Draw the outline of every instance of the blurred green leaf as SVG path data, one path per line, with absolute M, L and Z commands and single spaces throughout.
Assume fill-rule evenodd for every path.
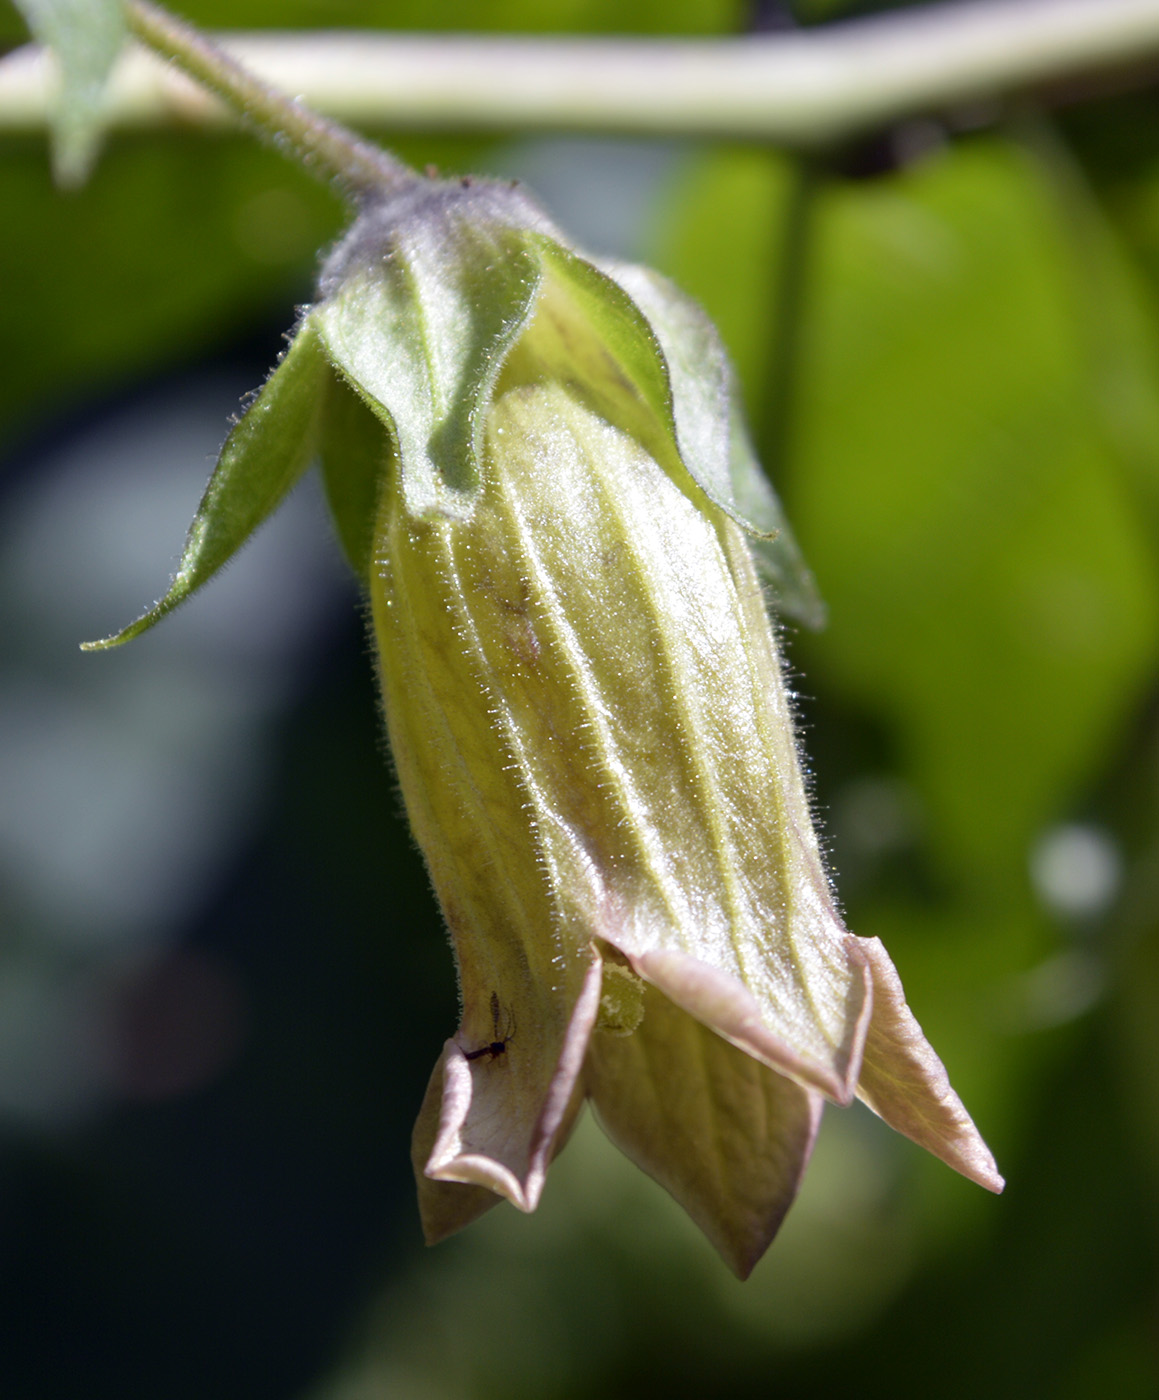
M 718 329 L 739 374 L 749 423 L 760 424 L 764 420 L 764 387 L 780 332 L 776 288 L 786 213 L 795 175 L 789 158 L 778 153 L 749 147 L 718 151 L 690 162 L 657 215 L 653 261 L 707 310 Z
M 548 8 L 538 0 L 394 0 L 190 0 L 180 8 L 184 16 L 205 27 L 250 27 L 268 25 L 291 27 L 374 27 L 429 30 L 576 32 L 631 32 L 714 33 L 737 26 L 741 14 L 733 0 L 602 0 L 557 0 Z
M 1077 272 L 1059 209 L 1034 159 L 995 141 L 967 147 L 891 182 L 833 190 L 822 213 L 795 470 L 797 522 L 831 603 L 834 629 L 814 647 L 815 663 L 846 693 L 888 718 L 905 765 L 929 806 L 934 847 L 945 868 L 976 887 L 980 878 L 1007 889 L 1023 875 L 1029 842 L 1043 824 L 1062 815 L 1112 751 L 1156 665 L 1159 586 L 1154 547 L 1137 516 L 1095 379 L 1086 326 L 1072 296 Z
M 95 179 L 64 201 L 53 187 L 38 142 L 15 144 L 0 163 L 0 264 L 5 270 L 5 295 L 0 311 L 0 331 L 19 352 L 9 355 L 0 382 L 0 423 L 29 422 L 47 410 L 55 415 L 82 390 L 88 395 L 116 385 L 130 375 L 156 375 L 236 337 L 259 317 L 287 325 L 293 303 L 309 297 L 317 248 L 337 230 L 342 208 L 330 192 L 270 152 L 239 138 L 174 137 L 118 141 L 108 150 Z
M 558 0 L 548 8 L 534 0 L 400 0 L 185 0 L 174 9 L 194 23 L 204 28 L 378 28 L 491 32 L 505 31 L 707 34 L 737 31 L 745 19 L 743 7 L 730 0 Z M 17 18 L 0 7 L 0 42 L 20 43 L 23 37 Z
M 105 86 L 124 39 L 125 25 L 122 0 L 13 0 L 37 40 L 53 50 L 59 67 L 60 82 L 53 128 L 54 166 L 61 185 L 76 185 L 85 180 L 96 154 L 102 128 L 102 110 Z
M 1129 195 L 1121 201 L 1100 192 L 1069 147 L 1050 126 L 1040 122 L 1025 128 L 1023 135 L 1037 159 L 1067 239 L 1073 268 L 1072 305 L 1085 334 L 1089 371 L 1109 437 L 1154 537 L 1159 543 L 1159 400 L 1154 389 L 1159 380 L 1159 336 L 1156 332 L 1156 275 L 1159 270 L 1159 239 L 1153 211 L 1159 206 L 1159 140 L 1154 143 L 1152 159 L 1133 172 Z

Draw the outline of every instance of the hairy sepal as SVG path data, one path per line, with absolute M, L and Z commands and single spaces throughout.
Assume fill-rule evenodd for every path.
M 311 317 L 307 316 L 269 379 L 228 436 L 191 525 L 179 567 L 166 594 L 154 607 L 121 631 L 101 640 L 83 644 L 84 650 L 102 650 L 122 644 L 149 630 L 218 572 L 278 506 L 311 463 L 316 452 L 328 370 L 324 350 Z
M 524 231 L 494 220 L 473 218 L 470 199 L 462 207 L 434 196 L 397 215 L 397 224 L 375 211 L 382 228 L 366 233 L 356 224 L 348 238 L 356 252 L 322 280 L 333 287 L 315 313 L 331 361 L 391 433 L 402 465 L 401 490 L 413 518 L 462 518 L 470 513 L 480 482 L 483 432 L 495 382 L 507 353 L 531 314 L 541 277 L 540 262 Z

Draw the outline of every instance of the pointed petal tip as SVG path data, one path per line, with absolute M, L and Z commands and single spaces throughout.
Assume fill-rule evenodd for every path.
M 815 1141 L 823 1106 L 822 1096 L 779 1073 L 700 1022 L 654 986 L 648 986 L 642 1023 L 630 1036 L 595 1034 L 588 1063 L 588 1088 L 601 1126 L 612 1142 L 678 1201 L 738 1279 L 746 1279 L 769 1247 L 798 1192 Z
M 873 976 L 874 1012 L 868 1034 L 858 1093 L 860 1098 L 891 1127 L 907 1136 L 967 1178 L 998 1195 L 1005 1186 L 993 1156 L 948 1079 L 945 1068 L 906 1003 L 901 981 L 890 957 L 878 938 L 858 939 Z
M 923 1131 L 912 1131 L 893 1121 L 890 1125 L 903 1132 L 965 1178 L 996 1195 L 1002 1194 L 1006 1184 L 985 1142 L 951 1090 L 952 1103 L 958 1106 L 960 1113 L 951 1133 L 923 1124 Z
M 412 1135 L 412 1163 L 416 1180 L 420 1221 L 425 1244 L 434 1245 L 463 1229 L 499 1202 L 499 1197 L 482 1187 L 439 1181 L 429 1177 L 426 1170 L 439 1128 L 442 1095 L 443 1061 L 441 1056 L 432 1073 Z
M 454 1040 L 448 1040 L 434 1074 L 440 1078 L 437 1121 L 433 1140 L 420 1158 L 418 1124 L 415 1135 L 416 1172 L 428 1181 L 446 1186 L 475 1187 L 505 1199 L 524 1213 L 534 1211 L 542 1191 L 547 1164 L 520 1160 L 525 1154 L 512 1139 L 512 1128 L 521 1126 L 517 1110 L 515 1123 L 497 1116 L 495 1103 L 483 1112 L 489 1132 L 473 1147 L 468 1145 L 472 1134 L 479 1134 L 475 1078 L 477 1071 Z
M 428 1182 L 425 1187 L 420 1184 L 418 1195 L 420 1221 L 424 1242 L 428 1246 L 434 1246 L 462 1230 L 500 1203 L 500 1197 L 484 1188 L 443 1182 Z
M 756 1266 L 767 1250 L 771 1240 L 752 1241 L 747 1247 L 731 1248 L 724 1246 L 721 1242 L 713 1240 L 712 1243 L 719 1257 L 738 1281 L 743 1283 L 748 1280 Z
M 1006 1180 L 998 1169 L 998 1164 L 981 1138 L 977 1140 L 986 1151 L 983 1161 L 978 1162 L 973 1172 L 963 1172 L 963 1176 L 969 1176 L 971 1181 L 1000 1197 L 1006 1187 Z
M 814 1113 L 811 1131 L 806 1141 L 798 1171 L 787 1183 L 787 1188 L 767 1215 L 753 1222 L 745 1233 L 725 1232 L 719 1228 L 712 1228 L 702 1219 L 693 1216 L 722 1261 L 741 1283 L 747 1280 L 773 1244 L 798 1193 L 811 1155 L 820 1118 L 821 1096 L 801 1090 L 811 1100 Z

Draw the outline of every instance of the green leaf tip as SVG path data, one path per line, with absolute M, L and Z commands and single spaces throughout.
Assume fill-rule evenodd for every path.
M 104 122 L 104 99 L 107 82 L 127 31 L 123 0 L 13 0 L 36 40 L 54 53 L 60 74 L 53 124 L 53 168 L 58 184 L 72 188 L 82 183 L 90 171 L 100 143 Z
M 698 483 L 688 469 L 675 429 L 669 380 L 663 352 L 647 316 L 629 292 L 601 266 L 551 237 L 537 236 L 535 241 L 550 279 L 537 312 L 537 356 L 594 410 L 641 442 L 694 497 Z
M 84 651 L 100 651 L 123 644 L 150 629 L 220 570 L 285 497 L 311 463 L 318 449 L 320 422 L 329 372 L 319 335 L 309 315 L 302 322 L 279 364 L 228 436 L 194 518 L 178 569 L 167 592 L 154 607 L 116 634 L 81 646 Z

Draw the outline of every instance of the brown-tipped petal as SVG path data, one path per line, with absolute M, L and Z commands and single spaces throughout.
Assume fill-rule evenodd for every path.
M 873 1014 L 866 1042 L 858 1096 L 894 1129 L 906 1135 L 970 1179 L 992 1191 L 1000 1193 L 1004 1185 L 992 1155 L 952 1087 L 943 1066 L 908 1007 L 898 973 L 879 939 L 859 939 L 867 958 L 873 980 Z
M 536 1209 L 551 1158 L 567 1136 L 583 1101 L 582 1066 L 600 998 L 601 962 L 593 956 L 554 1060 L 532 1052 L 536 1028 L 530 1025 L 495 1055 L 487 1053 L 471 1058 L 455 1041 L 448 1041 L 441 1058 L 442 1082 L 437 1134 L 423 1173 L 432 1180 L 473 1185 L 501 1195 L 525 1213 Z
M 425 1169 L 438 1134 L 442 1096 L 444 1057 L 440 1056 L 432 1072 L 412 1136 L 412 1162 L 415 1174 L 421 1224 L 425 1241 L 429 1245 L 435 1244 L 464 1228 L 499 1202 L 500 1197 L 485 1188 L 453 1182 L 437 1181 L 426 1176 Z
M 770 1030 L 767 1014 L 749 990 L 734 977 L 694 957 L 674 951 L 651 951 L 629 957 L 629 962 L 639 975 L 659 989 L 675 1004 L 742 1051 L 804 1087 L 818 1090 L 840 1105 L 848 1105 L 855 1096 L 863 1046 L 872 1005 L 872 989 L 858 939 L 847 937 L 851 965 L 857 974 L 850 980 L 845 1011 L 846 1040 L 835 1048 L 830 1063 L 800 1051 L 798 1044 Z
M 665 1188 L 690 1215 L 738 1277 L 745 1279 L 768 1247 L 797 1192 L 813 1146 L 822 1108 L 821 1096 L 801 1088 L 719 1037 L 652 987 L 645 988 L 642 1024 L 629 1036 L 595 1031 L 588 1057 L 588 1088 L 605 1131 L 621 1150 Z

